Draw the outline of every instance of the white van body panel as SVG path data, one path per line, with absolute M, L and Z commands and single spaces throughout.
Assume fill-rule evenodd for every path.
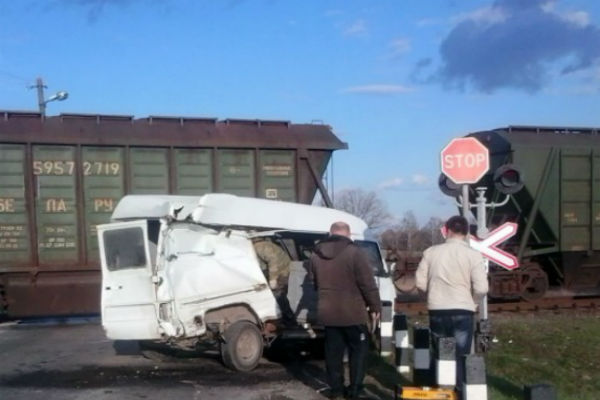
M 160 339 L 159 325 L 157 317 L 157 310 L 155 286 L 152 281 L 153 276 L 145 220 L 140 220 L 97 226 L 100 249 L 109 249 L 105 251 L 100 251 L 102 270 L 102 285 L 101 310 L 103 326 L 108 337 L 112 339 Z M 131 232 L 131 235 L 123 235 L 111 238 L 111 233 Z M 139 238 L 141 243 L 131 242 L 131 238 Z M 144 253 L 135 252 L 136 247 Z M 134 256 L 140 258 L 134 260 Z
M 152 195 L 125 195 L 119 202 L 112 213 L 111 217 L 112 221 L 138 219 L 155 219 L 166 218 L 175 210 L 181 210 L 177 213 L 182 219 L 191 214 L 200 202 L 201 196 Z
M 226 194 L 212 194 L 202 196 L 199 207 L 193 211 L 192 218 L 196 223 L 239 226 L 274 229 L 282 229 L 294 231 L 328 232 L 332 223 L 339 221 L 345 221 L 350 227 L 352 238 L 363 238 L 367 227 L 366 223 L 361 219 L 348 213 L 334 209 L 279 201 L 242 197 Z
M 344 221 L 350 225 L 352 239 L 363 239 L 367 227 L 366 223 L 361 219 L 353 215 L 336 209 L 279 201 L 244 197 L 227 194 L 208 194 L 203 196 L 133 195 L 128 195 L 121 199 L 112 215 L 112 220 L 121 220 L 145 218 L 150 219 L 169 218 L 182 221 L 189 217 L 196 223 L 208 225 L 242 227 L 258 229 L 304 231 L 327 233 L 333 222 Z
M 219 232 L 196 225 L 184 224 L 169 231 L 165 244 L 165 279 L 172 293 L 171 298 L 175 303 L 175 310 L 178 318 L 181 322 L 186 336 L 197 336 L 205 333 L 205 326 L 195 323 L 197 315 L 203 318 L 206 311 L 232 304 L 244 304 L 249 306 L 261 321 L 280 318 L 275 299 L 267 285 L 266 279 L 261 270 L 251 242 L 244 231 L 235 231 Z

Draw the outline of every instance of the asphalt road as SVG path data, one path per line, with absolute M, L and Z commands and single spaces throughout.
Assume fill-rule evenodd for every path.
M 198 354 L 173 356 L 162 355 L 160 360 L 144 356 L 136 342 L 114 342 L 105 338 L 102 328 L 96 321 L 77 320 L 59 324 L 44 322 L 24 324 L 8 323 L 0 324 L 0 399 L 54 400 L 87 399 L 155 399 L 280 400 L 295 399 L 318 400 L 325 399 L 317 392 L 324 387 L 324 369 L 322 361 L 308 360 L 295 360 L 279 363 L 263 359 L 257 369 L 249 373 L 237 373 L 224 368 L 216 355 L 209 352 Z

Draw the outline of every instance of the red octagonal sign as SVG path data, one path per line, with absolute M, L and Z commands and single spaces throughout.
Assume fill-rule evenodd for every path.
M 456 184 L 468 184 L 475 183 L 481 179 L 489 169 L 489 152 L 487 148 L 476 139 L 472 137 L 454 138 L 441 152 L 441 171 Z

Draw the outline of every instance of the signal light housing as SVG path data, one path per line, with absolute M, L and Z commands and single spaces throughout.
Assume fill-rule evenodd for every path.
M 519 191 L 523 188 L 524 184 L 520 170 L 512 164 L 505 164 L 498 168 L 494 173 L 493 180 L 496 190 L 504 194 L 513 194 Z
M 495 170 L 492 180 L 496 189 L 503 194 L 510 195 L 516 193 L 522 189 L 524 185 L 522 172 L 517 167 L 512 164 L 505 164 Z M 450 179 L 443 173 L 439 175 L 438 186 L 443 193 L 449 196 L 456 198 L 462 194 L 461 187 L 462 185 L 457 184 Z
M 461 193 L 461 185 L 456 184 L 452 180 L 442 173 L 439 177 L 438 181 L 438 185 L 441 191 L 445 194 L 452 197 L 458 197 Z

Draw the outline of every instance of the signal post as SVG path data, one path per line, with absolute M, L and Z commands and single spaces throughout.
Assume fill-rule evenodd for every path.
M 451 140 L 448 145 L 443 148 L 440 154 L 441 160 L 441 172 L 456 184 L 461 186 L 461 202 L 462 214 L 468 221 L 471 206 L 469 200 L 469 185 L 478 182 L 488 171 L 490 166 L 489 159 L 489 152 L 486 146 L 473 137 L 468 137 L 464 138 L 456 138 Z M 487 311 L 487 295 L 482 300 L 479 308 L 480 318 L 475 341 L 477 350 L 485 350 L 488 346 L 480 346 L 479 343 L 489 343 L 489 325 Z M 484 213 L 477 212 L 477 234 L 480 238 L 487 233 L 487 229 L 485 215 L 485 206 L 483 208 Z M 489 267 L 487 258 L 484 267 L 487 274 Z M 485 196 L 483 200 L 485 204 Z
M 469 245 L 480 252 L 484 257 L 484 269 L 489 272 L 489 261 L 510 270 L 518 267 L 518 258 L 496 247 L 517 233 L 518 224 L 510 222 L 505 223 L 490 232 L 487 226 L 487 208 L 499 207 L 507 203 L 511 195 L 520 190 L 523 186 L 518 169 L 509 164 L 499 167 L 494 173 L 493 180 L 497 191 L 507 196 L 501 203 L 487 203 L 485 187 L 476 187 L 475 205 L 470 203 L 470 186 L 480 181 L 488 172 L 490 168 L 489 152 L 486 146 L 473 137 L 454 138 L 440 152 L 441 168 L 439 185 L 442 192 L 457 199 L 462 215 L 469 220 L 471 208 L 476 208 L 477 236 L 469 235 Z M 485 371 L 484 360 L 481 355 L 470 354 L 465 361 L 470 367 L 471 376 L 467 375 L 463 393 L 466 400 L 487 398 L 487 386 L 485 382 Z M 475 352 L 481 353 L 489 350 L 490 334 L 490 324 L 488 319 L 487 296 L 485 296 L 479 306 L 479 319 L 474 339 Z M 397 386 L 395 398 L 408 399 L 457 399 L 454 392 L 442 388 L 433 390 L 425 387 L 403 388 L 400 394 Z
M 508 202 L 510 194 L 514 193 L 521 189 L 522 185 L 520 178 L 509 187 L 497 187 L 501 192 L 507 195 L 501 203 L 488 203 L 485 195 L 486 187 L 475 187 L 477 194 L 474 205 L 469 202 L 469 185 L 477 183 L 490 169 L 489 152 L 486 146 L 473 137 L 454 138 L 441 152 L 441 172 L 440 185 L 445 194 L 449 194 L 444 175 L 455 185 L 460 185 L 460 206 L 464 217 L 469 219 L 470 208 L 476 208 L 477 224 L 476 238 L 471 236 L 469 242 L 470 246 L 481 252 L 485 259 L 485 270 L 489 272 L 489 260 L 507 269 L 511 270 L 518 267 L 518 261 L 516 257 L 495 247 L 517 233 L 517 225 L 513 223 L 505 223 L 490 233 L 487 226 L 486 209 L 501 206 Z M 489 348 L 490 326 L 488 319 L 487 296 L 482 299 L 479 309 L 479 320 L 475 338 L 475 347 L 478 352 L 484 352 Z M 501 182 L 503 175 L 508 172 L 519 173 L 515 168 L 509 165 L 504 165 L 494 172 L 494 182 Z M 458 194 L 458 190 L 451 194 Z

